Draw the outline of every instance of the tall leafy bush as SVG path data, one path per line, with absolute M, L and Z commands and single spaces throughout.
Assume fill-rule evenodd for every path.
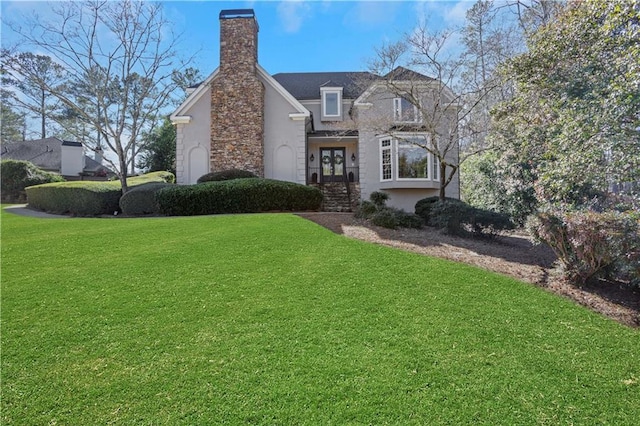
M 54 182 L 62 182 L 66 180 L 58 174 L 47 172 L 26 161 L 10 160 L 4 160 L 0 162 L 0 190 L 3 201 L 12 202 L 21 202 L 26 201 L 25 187 Z
M 628 280 L 636 285 L 640 285 L 640 217 L 639 213 L 610 211 L 600 212 L 587 210 L 571 211 L 562 211 L 557 209 L 539 213 L 529 220 L 528 229 L 537 241 L 547 244 L 557 255 L 567 279 L 582 285 L 593 277 L 614 278 Z

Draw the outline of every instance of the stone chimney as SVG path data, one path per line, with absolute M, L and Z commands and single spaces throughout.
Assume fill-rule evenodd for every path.
M 220 65 L 218 74 L 211 84 L 211 171 L 217 171 L 235 168 L 250 171 L 264 177 L 264 103 L 265 89 L 257 74 L 257 62 L 258 26 L 253 9 L 220 11 Z

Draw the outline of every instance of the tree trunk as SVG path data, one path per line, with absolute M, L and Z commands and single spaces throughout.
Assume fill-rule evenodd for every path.
M 120 156 L 119 162 L 120 166 L 120 181 L 123 195 L 128 191 L 127 178 L 127 169 L 128 165 L 124 156 Z
M 46 122 L 45 101 L 45 91 L 43 90 L 42 89 L 41 94 L 40 110 L 41 118 L 41 138 L 44 139 L 46 138 Z
M 439 197 L 440 201 L 444 202 L 445 200 L 446 179 L 446 163 L 440 161 L 439 164 L 440 171 L 439 176 L 440 180 Z

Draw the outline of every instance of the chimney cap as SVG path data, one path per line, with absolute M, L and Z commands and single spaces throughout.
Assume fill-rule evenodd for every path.
M 219 19 L 242 18 L 255 18 L 255 14 L 253 9 L 232 9 L 228 10 L 222 10 L 219 15 Z

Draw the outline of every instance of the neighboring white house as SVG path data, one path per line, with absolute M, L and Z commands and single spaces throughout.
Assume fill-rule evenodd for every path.
M 170 117 L 177 128 L 176 176 L 178 184 L 192 184 L 205 173 L 234 168 L 249 170 L 263 177 L 319 186 L 324 191 L 327 210 L 347 210 L 361 199 L 367 199 L 373 191 L 384 190 L 390 197 L 388 204 L 412 212 L 418 199 L 439 194 L 438 158 L 410 142 L 417 137 L 424 143 L 426 134 L 421 125 L 420 115 L 406 99 L 390 93 L 381 82 L 385 79 L 366 72 L 285 73 L 270 75 L 257 61 L 257 39 L 258 27 L 253 10 L 233 10 L 220 12 L 220 67 L 193 91 Z M 397 69 L 393 73 L 410 76 L 412 86 L 425 88 L 421 102 L 433 102 L 427 98 L 433 79 L 409 70 Z M 459 198 L 459 183 L 457 175 L 447 188 L 447 197 Z M 380 130 L 385 126 L 394 132 Z M 457 157 L 457 149 L 449 154 Z
M 102 164 L 102 154 L 96 154 L 95 159 L 85 155 L 84 145 L 79 142 L 61 140 L 55 137 L 42 139 L 8 142 L 4 143 L 0 152 L 0 159 L 5 160 L 16 160 L 27 161 L 44 170 L 62 175 L 68 180 L 93 179 L 103 179 L 114 174 L 110 169 Z

